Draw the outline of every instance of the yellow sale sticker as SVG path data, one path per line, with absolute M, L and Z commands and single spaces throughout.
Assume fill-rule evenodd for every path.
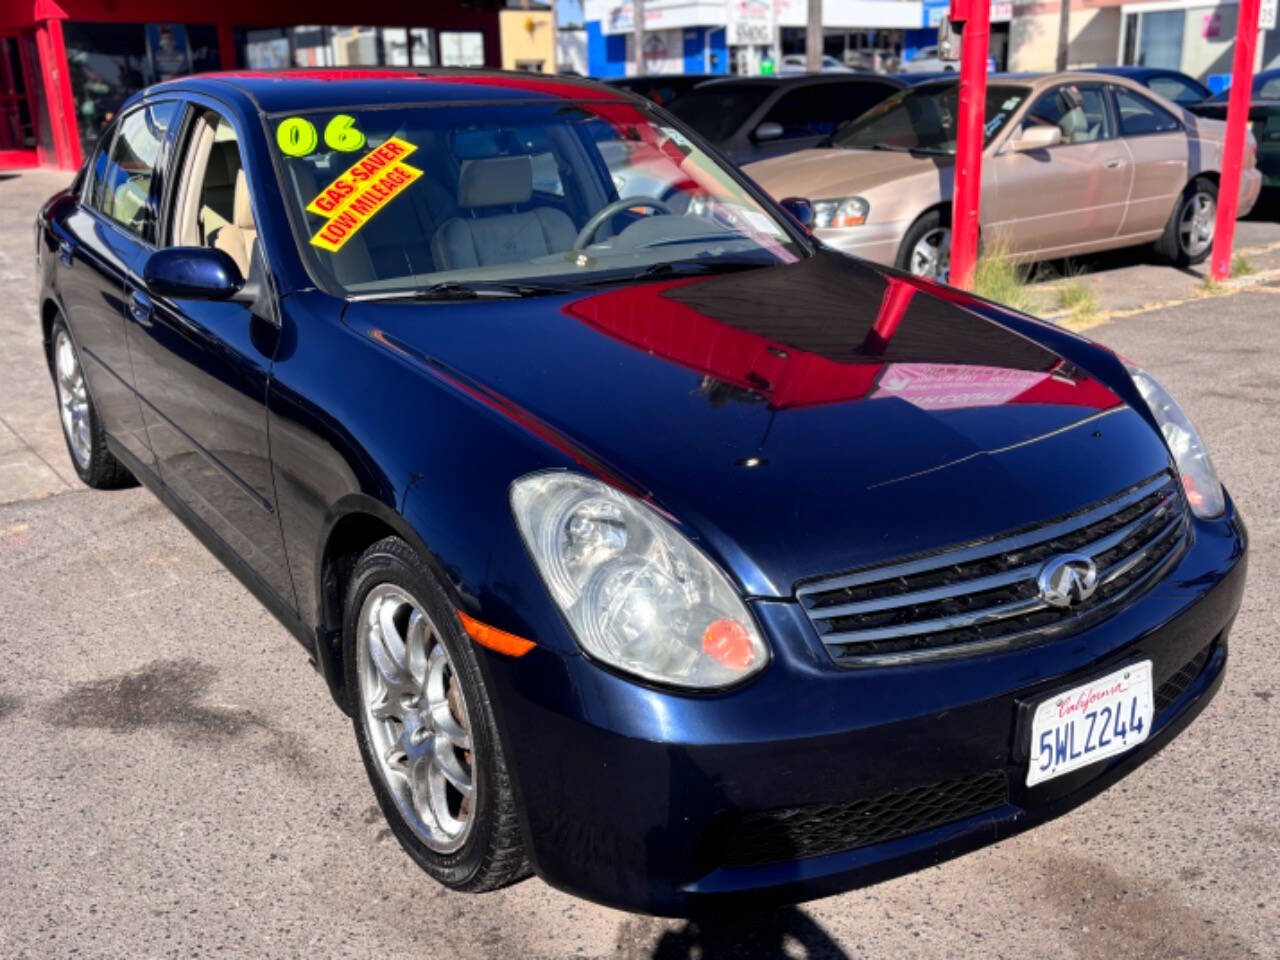
M 422 175 L 422 171 L 405 163 L 393 162 L 382 167 L 369 178 L 360 182 L 360 187 L 342 198 L 342 203 L 335 214 L 311 238 L 311 244 L 330 252 L 338 251 L 374 216 Z
M 348 206 L 371 183 L 376 181 L 395 165 L 417 149 L 416 145 L 397 137 L 391 137 L 381 145 L 373 149 L 335 179 L 308 204 L 306 210 L 327 218 L 334 218 Z

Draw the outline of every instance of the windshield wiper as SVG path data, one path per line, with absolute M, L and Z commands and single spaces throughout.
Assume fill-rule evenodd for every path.
M 588 280 L 583 285 L 594 285 L 682 276 L 727 273 L 764 267 L 769 265 L 756 260 L 725 260 L 691 259 L 664 261 L 651 264 L 633 273 L 613 273 Z
M 441 281 L 424 287 L 353 295 L 349 299 L 353 301 L 410 300 L 458 300 L 488 298 L 522 298 L 561 294 L 567 292 L 562 288 L 553 286 L 518 282 L 479 281 L 470 283 L 457 281 Z
M 952 156 L 952 153 L 941 148 L 928 146 L 916 146 L 910 147 L 901 145 L 889 144 L 878 142 L 870 145 L 870 149 L 894 152 L 903 152 L 915 154 L 919 153 L 924 154 Z

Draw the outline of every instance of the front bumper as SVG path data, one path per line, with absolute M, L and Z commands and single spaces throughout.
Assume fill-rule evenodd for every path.
M 901 220 L 886 222 L 872 222 L 856 227 L 828 229 L 816 229 L 813 234 L 825 245 L 844 254 L 856 256 L 883 265 L 894 266 L 904 237 L 914 220 Z
M 754 601 L 755 610 L 772 641 L 775 657 L 765 672 L 739 689 L 709 696 L 680 695 L 639 685 L 577 656 L 560 657 L 541 647 L 519 661 L 494 655 L 484 660 L 520 805 L 531 863 L 546 882 L 589 899 L 650 914 L 683 915 L 733 905 L 793 902 L 863 886 L 948 859 L 1051 819 L 1095 795 L 1155 754 L 1209 702 L 1224 676 L 1229 628 L 1239 606 L 1245 577 L 1245 531 L 1232 506 L 1222 520 L 1195 522 L 1195 543 L 1164 581 L 1102 623 L 1062 640 L 968 659 L 859 670 L 835 668 L 796 604 L 788 601 Z M 1152 659 L 1156 688 L 1167 693 L 1148 740 L 1130 752 L 1027 789 L 1025 706 L 1138 658 Z M 890 818 L 885 830 L 861 830 L 862 844 L 814 855 L 802 829 L 826 829 L 864 799 L 876 816 Z M 893 807 L 940 785 L 976 782 L 983 784 L 976 809 L 973 792 L 962 786 L 958 819 L 914 818 Z M 761 822 L 778 824 L 779 836 L 767 839 L 763 858 L 741 849 L 744 835 L 759 836 Z M 1172 687 L 1168 685 L 1184 667 L 1202 665 Z

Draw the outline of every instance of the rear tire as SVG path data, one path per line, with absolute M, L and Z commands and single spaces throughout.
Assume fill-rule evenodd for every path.
M 464 892 L 484 892 L 508 885 L 530 874 L 514 796 L 490 702 L 472 644 L 462 630 L 455 610 L 433 575 L 412 548 L 399 538 L 389 537 L 374 544 L 356 561 L 347 590 L 343 632 L 343 653 L 346 687 L 350 693 L 356 738 L 375 796 L 391 831 L 409 856 L 425 871 L 448 888 Z
M 72 463 L 80 479 L 92 489 L 114 489 L 135 485 L 136 479 L 108 450 L 106 436 L 89 393 L 78 353 L 64 320 L 60 316 L 55 319 L 50 332 L 51 365 L 63 434 Z
M 1156 252 L 1181 268 L 1202 263 L 1211 254 L 1216 224 L 1216 215 L 1218 192 L 1217 184 L 1207 177 L 1197 177 L 1185 188 L 1172 212 L 1164 233 L 1155 245 Z

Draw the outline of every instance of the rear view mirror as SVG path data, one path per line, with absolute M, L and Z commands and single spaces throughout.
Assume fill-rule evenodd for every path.
M 188 246 L 159 249 L 147 259 L 143 268 L 143 282 L 150 292 L 160 296 L 183 299 L 228 300 L 236 296 L 246 286 L 236 262 L 224 251 L 212 248 Z
M 1020 135 L 1010 141 L 1009 149 L 1015 152 L 1025 152 L 1045 149 L 1061 143 L 1062 137 L 1061 130 L 1056 126 L 1045 125 L 1029 127 L 1023 130 Z
M 814 213 L 812 204 L 808 199 L 797 197 L 788 197 L 779 201 L 779 205 L 805 228 L 809 229 L 813 226 Z
M 781 124 L 774 122 L 764 122 L 756 127 L 752 135 L 756 141 L 766 141 L 775 140 L 781 138 L 783 134 L 783 128 Z

